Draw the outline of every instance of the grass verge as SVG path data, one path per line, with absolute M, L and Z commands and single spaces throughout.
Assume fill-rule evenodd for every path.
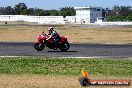
M 132 61 L 131 59 L 121 58 L 112 58 L 98 59 L 94 58 L 88 59 L 66 58 L 60 59 L 62 58 L 38 57 L 17 57 L 13 58 L 1 57 L 0 60 L 0 88 L 82 88 L 78 81 L 78 79 L 81 74 L 81 69 L 84 68 L 89 71 L 90 79 L 128 79 L 132 80 Z M 131 88 L 132 86 L 90 86 L 87 88 Z
M 42 75 L 46 75 L 61 76 L 59 75 L 75 76 L 80 75 L 80 72 L 82 68 L 84 68 L 89 71 L 89 74 L 103 76 L 132 76 L 132 60 L 123 58 L 117 59 L 108 58 L 106 59 L 86 59 L 68 58 L 60 59 L 53 57 L 55 58 L 43 57 L 22 57 L 10 58 L 4 57 L 6 58 L 1 57 L 0 60 L 0 74 L 9 74 L 14 75 L 29 74 Z

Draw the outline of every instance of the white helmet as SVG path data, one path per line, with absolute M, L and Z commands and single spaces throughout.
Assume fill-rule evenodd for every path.
M 49 31 L 53 31 L 53 27 L 49 27 L 48 30 Z

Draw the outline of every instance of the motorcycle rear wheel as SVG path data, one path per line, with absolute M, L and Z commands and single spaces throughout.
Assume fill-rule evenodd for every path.
M 42 51 L 44 48 L 45 47 L 44 44 L 40 43 L 41 44 L 37 43 L 34 45 L 34 48 L 38 51 Z

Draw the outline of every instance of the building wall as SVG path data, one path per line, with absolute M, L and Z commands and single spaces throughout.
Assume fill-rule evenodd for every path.
M 40 24 L 64 24 L 65 23 L 64 20 L 63 16 L 33 16 L 19 15 L 0 15 L 0 21 L 21 21 L 32 22 L 36 22 Z
M 26 16 L 18 15 L 0 15 L 0 21 L 24 21 L 24 17 Z
M 102 8 L 98 8 L 100 7 L 92 9 L 90 11 L 90 23 L 94 23 L 97 22 L 97 18 L 102 17 Z
M 75 24 L 76 22 L 76 17 L 74 16 L 66 16 L 64 20 L 65 22 L 65 24 Z
M 96 22 L 98 17 L 102 17 L 102 8 L 100 7 L 74 7 L 74 8 L 76 11 L 76 19 L 78 24 L 82 24 L 85 23 L 83 24 L 95 23 Z
M 132 22 L 97 22 L 95 23 L 93 24 L 95 25 L 132 25 Z
M 81 24 L 85 24 L 90 23 L 90 11 L 89 10 L 85 10 L 81 9 L 83 10 L 76 10 L 76 23 Z

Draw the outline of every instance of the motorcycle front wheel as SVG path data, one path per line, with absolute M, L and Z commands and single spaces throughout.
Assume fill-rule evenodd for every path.
M 45 45 L 42 43 L 36 43 L 34 46 L 34 48 L 38 51 L 42 51 L 44 49 Z
M 71 45 L 67 42 L 61 44 L 59 49 L 63 52 L 65 52 L 69 50 L 70 46 Z

